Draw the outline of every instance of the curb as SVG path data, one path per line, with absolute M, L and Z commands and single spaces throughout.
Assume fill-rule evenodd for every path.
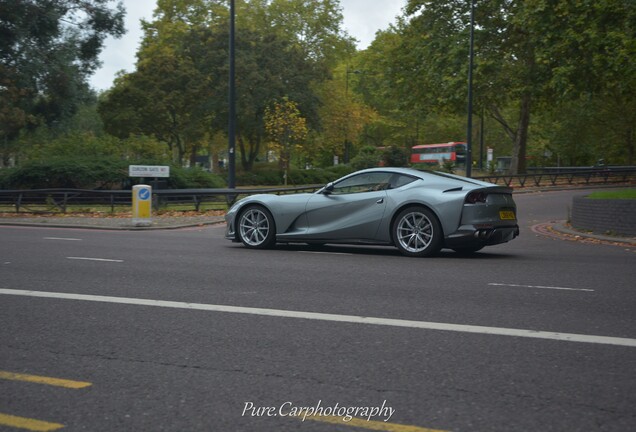
M 615 184 L 587 185 L 565 186 L 542 186 L 538 187 L 534 186 L 520 187 L 510 186 L 513 190 L 513 194 L 538 193 L 543 193 L 563 191 L 567 190 L 570 191 L 575 191 L 579 190 L 583 191 L 591 189 L 612 189 L 629 187 L 634 186 L 630 183 L 617 183 Z
M 127 221 L 119 225 L 113 225 L 114 221 L 122 221 L 113 218 L 113 222 L 106 223 L 104 219 L 88 219 L 93 223 L 81 223 L 74 221 L 67 224 L 56 222 L 48 223 L 45 221 L 40 222 L 36 221 L 15 221 L 17 220 L 3 221 L 0 217 L 0 226 L 34 227 L 53 228 L 87 229 L 100 230 L 125 231 L 141 231 L 164 230 L 172 230 L 221 224 L 225 222 L 221 216 L 214 218 L 207 218 L 207 220 L 184 222 L 180 221 L 167 223 L 163 225 L 147 226 L 140 226 L 126 225 Z
M 569 227 L 565 221 L 552 221 L 547 225 L 550 225 L 553 231 L 560 234 L 577 237 L 602 241 L 602 242 L 619 243 L 632 246 L 636 246 L 636 238 L 631 237 L 609 236 L 579 231 Z

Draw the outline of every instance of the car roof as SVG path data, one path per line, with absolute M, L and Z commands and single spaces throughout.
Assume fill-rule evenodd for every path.
M 479 186 L 493 186 L 492 184 L 478 180 L 457 175 L 435 171 L 424 171 L 411 168 L 401 167 L 380 167 L 376 168 L 371 168 L 359 171 L 356 173 L 371 172 L 388 172 L 407 175 L 419 178 L 425 180 L 440 180 L 443 178 Z

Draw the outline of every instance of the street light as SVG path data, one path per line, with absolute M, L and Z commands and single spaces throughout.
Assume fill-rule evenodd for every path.
M 235 74 L 235 0 L 230 0 L 230 24 L 229 47 L 229 93 L 228 97 L 229 107 L 228 134 L 228 189 L 235 189 L 235 143 L 236 139 L 235 135 L 236 107 Z
M 469 54 L 468 86 L 468 96 L 467 119 L 467 147 L 465 159 L 466 169 L 466 176 L 471 178 L 472 172 L 472 121 L 473 99 L 472 83 L 473 79 L 474 42 L 474 0 L 471 0 L 470 9 L 470 31 Z

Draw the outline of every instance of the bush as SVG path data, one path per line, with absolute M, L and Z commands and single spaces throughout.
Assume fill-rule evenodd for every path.
M 325 169 L 329 176 L 329 181 L 332 181 L 356 171 L 357 170 L 349 165 L 341 164 L 340 165 L 336 165 Z
M 226 187 L 226 183 L 224 179 L 217 175 L 206 171 L 198 167 L 192 168 L 170 167 L 170 176 L 168 179 L 168 187 L 172 189 L 210 188 L 222 188 Z
M 382 155 L 382 159 L 385 166 L 392 167 L 404 167 L 408 165 L 409 153 L 404 148 L 395 146 L 388 146 L 384 151 Z
M 337 165 L 325 169 L 319 168 L 305 169 L 291 168 L 288 173 L 287 183 L 289 186 L 316 185 L 325 184 L 354 171 L 353 168 L 347 165 Z M 278 186 L 284 184 L 284 171 L 274 164 L 263 164 L 254 166 L 253 171 L 245 172 L 241 172 L 237 174 L 237 184 L 240 186 Z
M 358 154 L 353 158 L 350 165 L 356 169 L 363 169 L 375 167 L 379 166 L 381 159 L 381 155 L 378 151 L 376 147 L 370 146 L 366 146 L 361 148 Z
M 111 157 L 104 156 L 88 158 L 61 157 L 29 162 L 17 168 L 7 168 L 0 170 L 0 189 L 37 189 L 60 188 L 83 189 L 130 189 L 134 184 L 153 183 L 152 178 L 129 178 L 128 173 L 128 165 L 166 165 L 162 162 L 150 160 L 123 160 Z M 205 171 L 200 168 L 186 168 L 171 166 L 169 179 L 159 179 L 158 183 L 172 189 L 209 188 L 226 188 L 226 179 L 219 175 Z M 295 168 L 289 169 L 287 182 L 288 186 L 315 185 L 322 185 L 351 173 L 355 170 L 352 166 L 342 164 L 325 168 L 301 169 Z M 284 184 L 284 172 L 275 164 L 258 164 L 249 172 L 239 172 L 235 180 L 239 186 L 278 186 Z
M 86 158 L 54 158 L 47 161 L 33 161 L 19 167 L 11 169 L 9 173 L 4 177 L 3 188 L 10 189 L 72 188 L 81 189 L 91 189 L 110 188 L 120 184 L 127 175 L 127 165 L 118 160 L 111 158 L 90 159 Z
M 0 189 L 9 189 L 8 182 L 9 175 L 11 175 L 15 170 L 15 168 L 4 168 L 0 167 Z
M 256 164 L 251 171 L 242 171 L 238 173 L 236 179 L 237 185 L 244 186 L 278 185 L 284 184 L 284 175 L 282 170 L 275 164 Z
M 143 180 L 135 178 L 131 179 L 128 175 L 128 165 L 163 165 L 152 161 L 128 161 L 110 157 L 81 158 L 75 157 L 50 158 L 46 161 L 33 161 L 16 168 L 0 170 L 0 189 L 36 189 L 59 188 L 86 189 L 127 189 Z M 225 187 L 225 180 L 214 174 L 206 172 L 198 168 L 191 168 L 171 167 L 170 177 L 166 180 L 169 188 L 220 188 Z

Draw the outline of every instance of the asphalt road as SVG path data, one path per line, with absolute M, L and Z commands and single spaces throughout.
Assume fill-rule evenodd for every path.
M 532 231 L 532 225 L 566 218 L 573 191 L 516 195 L 522 229 L 520 238 L 466 258 L 448 251 L 429 259 L 404 258 L 391 248 L 283 246 L 271 251 L 251 251 L 223 239 L 224 227 L 218 226 L 167 231 L 130 232 L 0 226 L 0 425 L 17 424 L 27 430 L 44 427 L 75 431 L 340 431 L 382 430 L 404 432 L 439 430 L 460 431 L 636 431 L 636 254 L 634 248 L 551 238 Z M 303 417 L 312 410 L 323 416 Z M 20 429 L 1 425 L 2 432 Z

